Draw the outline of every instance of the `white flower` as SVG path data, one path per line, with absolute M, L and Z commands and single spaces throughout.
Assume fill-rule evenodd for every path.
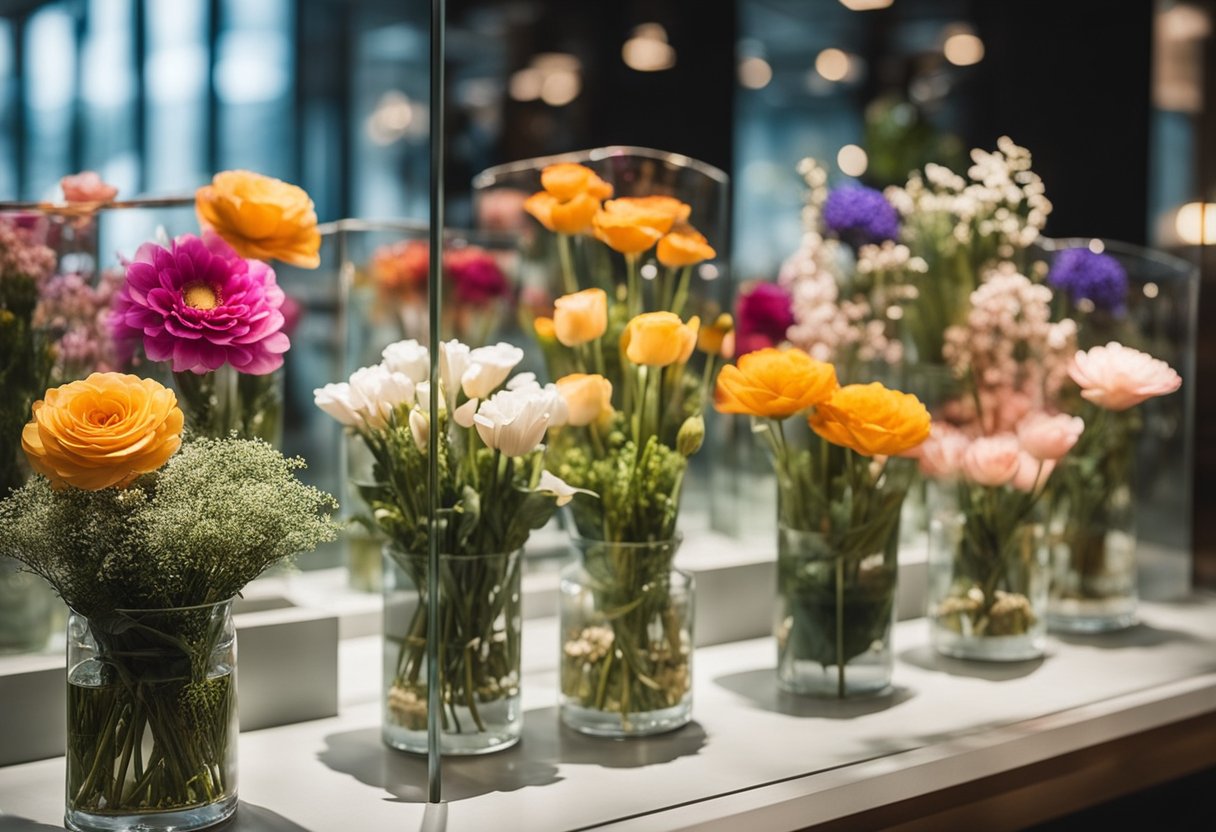
M 454 420 L 462 428 L 471 428 L 474 423 L 474 418 L 479 402 L 478 398 L 472 398 L 454 410 Z
M 415 400 L 418 407 L 429 413 L 430 407 L 430 397 L 431 385 L 429 381 L 424 381 L 416 385 L 415 394 Z M 444 409 L 444 404 L 443 399 L 440 399 L 440 411 Z
M 484 443 L 490 448 L 498 450 L 510 457 L 527 455 L 538 447 L 552 419 L 553 397 L 544 390 L 528 389 L 501 391 L 482 403 L 474 419 L 477 430 Z
M 519 374 L 508 381 L 506 385 L 506 391 L 532 391 L 549 397 L 550 427 L 558 427 L 568 424 L 569 410 L 567 403 L 555 384 L 551 383 L 541 386 L 537 380 L 534 373 L 528 372 Z
M 382 352 L 383 363 L 391 370 L 405 374 L 415 383 L 424 381 L 428 378 L 430 361 L 428 349 L 415 340 L 411 339 L 397 342 L 389 345 Z
M 535 374 L 531 372 L 526 372 L 518 374 L 509 380 L 506 385 L 506 390 L 514 390 L 524 388 L 540 386 Z
M 427 450 L 430 432 L 430 425 L 428 416 L 418 409 L 414 409 L 410 411 L 409 420 L 409 424 L 412 436 L 418 449 L 425 453 Z
M 326 384 L 323 388 L 314 390 L 314 402 L 317 407 L 346 427 L 356 427 L 361 425 L 363 421 L 361 416 L 355 409 L 351 400 L 350 384 L 346 382 Z
M 539 482 L 536 491 L 551 493 L 557 497 L 557 506 L 563 506 L 570 502 L 576 494 L 587 494 L 595 497 L 595 492 L 586 489 L 576 488 L 569 485 L 561 479 L 547 470 L 542 470 Z
M 454 339 L 449 341 L 440 343 L 440 357 L 439 361 L 440 375 L 440 381 L 448 407 L 449 412 L 455 410 L 456 404 L 456 399 L 461 388 L 461 381 L 470 364 L 470 347 Z
M 379 429 L 385 428 L 395 408 L 413 400 L 416 392 L 414 382 L 406 375 L 392 371 L 381 364 L 356 370 L 348 382 L 327 385 L 323 388 L 314 391 L 314 401 L 319 408 L 346 426 Z
M 501 341 L 497 345 L 475 348 L 468 354 L 469 364 L 460 377 L 462 389 L 469 398 L 485 398 L 495 391 L 507 378 L 512 370 L 522 361 L 524 355 L 522 349 Z

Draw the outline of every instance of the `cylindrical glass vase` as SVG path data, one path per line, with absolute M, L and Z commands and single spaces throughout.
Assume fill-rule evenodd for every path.
M 574 538 L 578 559 L 562 571 L 560 594 L 560 714 L 564 724 L 584 734 L 607 737 L 643 736 L 674 730 L 691 721 L 694 590 L 693 576 L 672 566 L 680 537 L 648 543 L 622 543 Z
M 159 610 L 121 610 L 92 618 L 70 611 L 67 633 L 67 727 L 65 824 L 69 829 L 111 832 L 134 829 L 165 832 L 206 828 L 229 818 L 237 808 L 237 739 L 236 637 L 231 615 L 231 600 L 209 605 Z
M 259 439 L 275 447 L 281 447 L 283 430 L 284 381 L 282 368 L 263 376 L 238 373 L 231 365 L 226 364 L 215 370 L 201 375 L 189 372 L 174 373 L 174 385 L 179 395 L 189 406 L 186 410 L 189 429 L 200 435 L 225 439 L 233 433 L 240 439 Z
M 995 534 L 982 531 L 986 524 L 953 507 L 933 509 L 930 525 L 929 574 L 929 616 L 932 646 L 940 653 L 957 658 L 996 661 L 1021 661 L 1041 657 L 1046 646 L 1047 560 L 1046 530 L 1037 513 Z
M 480 555 L 441 555 L 439 588 L 441 721 L 440 750 L 446 755 L 475 755 L 501 750 L 516 744 L 522 732 L 520 661 L 521 635 L 521 551 Z M 390 544 L 384 547 L 384 622 L 382 738 L 388 746 L 417 753 L 427 753 L 428 675 L 427 671 L 428 603 L 428 557 L 424 554 L 405 554 Z
M 781 523 L 778 535 L 778 590 L 776 628 L 779 687 L 791 693 L 844 698 L 848 696 L 881 693 L 890 687 L 893 667 L 892 633 L 898 570 L 897 555 L 899 540 L 898 523 L 876 550 L 861 557 L 844 557 L 822 533 L 795 530 Z

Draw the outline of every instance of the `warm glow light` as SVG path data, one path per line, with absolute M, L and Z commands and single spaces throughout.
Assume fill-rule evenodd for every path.
M 368 134 L 373 142 L 380 145 L 389 145 L 404 137 L 414 120 L 414 106 L 406 94 L 397 90 L 390 90 L 381 97 L 368 120 Z
M 1142 290 L 1145 297 L 1150 298 L 1156 298 L 1159 293 L 1159 285 L 1153 282 L 1144 283 Z
M 648 280 L 653 280 L 658 274 L 658 268 L 652 263 L 647 263 L 640 268 L 639 273 L 642 278 Z
M 1099 254 L 1103 253 L 1105 249 L 1104 243 L 1098 239 L 1092 239 L 1088 245 L 1088 248 L 1092 253 Z
M 567 69 L 563 69 L 547 74 L 541 85 L 540 97 L 543 102 L 551 106 L 558 107 L 567 105 L 577 97 L 581 90 L 581 81 L 578 73 Z
M 847 144 L 840 149 L 837 156 L 837 165 L 841 172 L 849 176 L 858 177 L 865 173 L 868 166 L 868 157 L 863 148 L 853 144 Z
M 508 88 L 511 98 L 518 101 L 534 101 L 540 97 L 542 83 L 544 79 L 542 73 L 534 67 L 528 67 L 517 71 L 511 75 Z
M 949 36 L 945 41 L 943 49 L 946 59 L 952 64 L 959 66 L 970 66 L 978 63 L 983 59 L 985 52 L 983 42 L 978 36 L 968 33 L 958 33 Z
M 668 43 L 666 30 L 659 23 L 646 23 L 635 27 L 631 38 L 626 41 L 622 48 L 622 58 L 625 64 L 636 71 L 647 72 L 661 71 L 672 68 L 676 62 L 676 52 Z
M 704 280 L 708 281 L 713 280 L 718 278 L 720 274 L 719 270 L 713 263 L 704 263 L 699 266 L 698 271 L 699 276 Z
M 882 9 L 890 7 L 894 0 L 840 0 L 841 4 L 851 11 L 868 11 Z
M 829 48 L 820 52 L 816 58 L 815 65 L 816 71 L 824 78 L 833 82 L 842 80 L 849 73 L 849 58 L 845 52 L 836 48 Z
M 756 90 L 761 89 L 768 85 L 772 79 L 772 69 L 768 62 L 760 57 L 748 57 L 739 62 L 738 75 L 740 84 L 746 88 Z
M 1203 203 L 1196 202 L 1183 205 L 1178 211 L 1175 220 L 1175 229 L 1183 242 L 1192 245 L 1206 245 L 1216 243 L 1216 203 Z

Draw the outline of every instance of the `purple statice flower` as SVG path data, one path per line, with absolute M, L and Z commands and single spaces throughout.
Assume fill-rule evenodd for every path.
M 1048 285 L 1067 294 L 1073 304 L 1088 299 L 1096 309 L 1120 314 L 1124 310 L 1129 290 L 1128 276 L 1123 266 L 1112 256 L 1081 247 L 1066 249 L 1057 253 L 1047 277 Z
M 859 185 L 844 185 L 831 190 L 821 210 L 825 228 L 854 247 L 896 239 L 900 228 L 898 213 L 880 191 Z
M 785 340 L 787 331 L 794 323 L 791 294 L 778 284 L 760 282 L 737 297 L 736 336 L 736 356 L 768 347 L 773 347 Z
M 170 361 L 173 372 L 209 373 L 228 363 L 240 373 L 265 376 L 281 366 L 290 341 L 282 331 L 284 319 L 281 309 L 285 297 L 269 264 L 242 258 L 216 234 L 208 233 L 201 239 L 191 234 L 178 237 L 166 248 L 151 242 L 142 246 L 127 267 L 126 282 L 115 300 L 113 323 L 119 341 L 141 341 L 147 358 L 153 361 Z

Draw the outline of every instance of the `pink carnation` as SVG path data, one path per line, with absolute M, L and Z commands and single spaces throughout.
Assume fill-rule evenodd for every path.
M 96 172 L 86 171 L 78 174 L 62 177 L 60 183 L 66 202 L 105 203 L 112 201 L 118 193 L 117 187 L 107 184 Z
M 1126 410 L 1148 399 L 1174 392 L 1181 386 L 1181 378 L 1168 364 L 1147 354 L 1111 341 L 1105 346 L 1094 347 L 1088 351 L 1078 351 L 1068 369 L 1069 375 L 1078 385 L 1084 398 L 1103 408 L 1113 411 Z
M 963 455 L 962 470 L 966 479 L 978 485 L 995 487 L 1007 484 L 1014 478 L 1018 470 L 1021 451 L 1017 438 L 1009 433 L 996 436 L 979 438 L 972 442 Z
M 1080 438 L 1085 426 L 1083 419 L 1065 414 L 1048 415 L 1040 412 L 1031 416 L 1019 425 L 1017 434 L 1024 450 L 1033 458 L 1039 460 L 1058 460 L 1068 453 Z
M 254 375 L 268 374 L 281 366 L 290 341 L 282 331 L 284 295 L 269 264 L 241 258 L 218 236 L 208 232 L 202 239 L 189 234 L 176 238 L 168 249 L 152 243 L 142 245 L 127 267 L 126 281 L 115 300 L 114 327 L 117 340 L 140 341 L 149 360 L 172 362 L 172 371 L 203 374 L 230 363 L 238 372 Z

